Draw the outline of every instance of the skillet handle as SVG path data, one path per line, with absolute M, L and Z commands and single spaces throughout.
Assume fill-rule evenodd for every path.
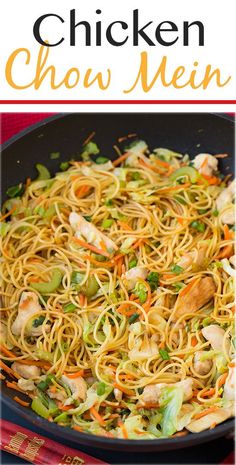
M 20 426 L 5 420 L 0 420 L 1 440 L 0 445 L 0 449 L 24 459 L 36 465 L 109 465 L 102 461 L 84 453 L 56 442 Z

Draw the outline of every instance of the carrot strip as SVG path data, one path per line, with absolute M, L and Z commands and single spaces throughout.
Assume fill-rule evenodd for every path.
M 14 382 L 6 381 L 6 386 L 11 389 L 13 389 L 22 393 L 23 392 L 24 392 L 23 390 L 19 388 L 17 384 Z
M 154 160 L 157 165 L 158 163 L 158 165 L 168 169 L 170 168 L 170 164 L 162 160 L 156 158 L 155 160 Z
M 159 344 L 159 348 L 164 348 L 165 346 L 165 342 L 163 341 Z
M 123 256 L 122 258 L 120 258 L 117 262 L 117 275 L 120 277 L 122 274 Z
M 236 366 L 235 362 L 231 362 L 227 365 L 231 368 L 235 368 Z
M 60 406 L 60 410 L 65 411 L 65 412 L 71 409 L 72 407 L 73 409 L 72 405 L 66 405 L 64 406 Z
M 1 222 L 11 215 L 16 209 L 16 206 L 14 206 L 11 210 L 1 217 L 0 218 L 0 222 Z
M 122 434 L 124 438 L 124 439 L 128 439 L 128 433 L 126 428 L 124 424 L 120 419 L 118 422 L 118 426 L 120 427 Z
M 129 303 L 125 303 L 121 305 L 116 309 L 117 311 L 118 312 L 126 316 L 131 316 L 134 312 L 134 310 L 125 310 L 128 306 L 128 309 L 130 305 Z
M 13 397 L 13 399 L 21 405 L 25 407 L 27 407 L 31 404 L 28 402 L 26 402 L 21 399 L 17 396 Z
M 77 198 L 82 198 L 85 194 L 89 192 L 90 188 L 90 186 L 88 186 L 84 185 L 80 187 L 76 190 L 75 194 Z
M 221 183 L 221 179 L 215 176 L 210 176 L 203 174 L 202 173 L 203 178 L 207 180 L 209 185 L 219 185 Z
M 84 370 L 82 369 L 74 373 L 65 373 L 66 376 L 71 379 L 74 379 L 79 377 L 84 376 Z
M 6 379 L 6 378 L 0 371 L 0 379 L 2 380 Z
M 200 280 L 200 278 L 196 278 L 196 279 L 190 282 L 179 294 L 181 297 L 187 294 L 192 287 Z
M 80 432 L 83 432 L 83 430 L 80 426 L 76 425 L 73 425 L 72 428 L 73 429 Z
M 110 254 L 107 252 L 100 249 L 77 238 L 73 237 L 72 240 L 80 245 L 81 247 L 86 248 L 97 254 L 99 254 L 104 256 L 110 258 Z
M 228 375 L 228 372 L 220 376 L 218 384 L 219 389 L 222 385 L 224 385 Z
M 210 388 L 209 390 L 205 391 L 201 394 L 201 397 L 209 397 L 215 394 L 215 388 Z
M 128 223 L 121 221 L 117 221 L 118 224 L 124 229 L 129 231 L 133 231 L 133 230 L 128 224 Z
M 127 159 L 130 154 L 130 152 L 126 152 L 126 153 L 122 155 L 114 161 L 113 160 L 113 165 L 116 167 L 117 166 Z
M 94 407 L 92 407 L 88 410 L 90 410 L 90 412 L 94 418 L 98 421 L 101 426 L 105 426 L 106 424 L 104 420 L 98 412 Z
M 160 407 L 160 405 L 156 402 L 146 402 L 144 405 L 140 404 L 142 405 L 137 405 L 136 408 L 139 409 L 145 408 L 146 409 L 155 409 Z
M 122 386 L 121 387 L 118 383 L 114 383 L 114 387 L 118 389 L 129 396 L 132 396 L 133 394 L 133 392 L 131 390 L 127 389 Z
M 214 412 L 218 410 L 220 408 L 216 406 L 213 406 L 195 415 L 193 418 L 196 419 L 196 420 L 201 418 L 204 417 L 204 416 Z
M 142 239 L 137 239 L 139 240 L 135 243 L 134 244 L 132 247 L 132 250 L 134 250 L 144 243 L 145 241 L 141 238 Z
M 198 343 L 198 341 L 196 337 L 194 336 L 191 340 L 191 344 L 194 348 Z
M 227 224 L 226 223 L 223 227 L 224 233 L 224 238 L 225 240 L 229 240 L 233 238 L 233 232 L 229 230 L 229 228 Z
M 216 259 L 223 258 L 230 258 L 232 256 L 233 252 L 233 247 L 232 245 L 228 245 L 224 247 L 221 251 L 216 257 Z
M 0 351 L 4 353 L 6 355 L 11 358 L 14 358 L 18 356 L 15 355 L 9 350 L 4 346 L 1 344 L 0 345 Z
M 177 220 L 179 224 L 183 225 L 184 223 L 184 219 L 181 217 L 177 217 Z
M 172 437 L 182 437 L 187 435 L 188 433 L 189 435 L 188 431 L 180 431 L 182 432 L 178 432 L 172 435 Z
M 94 130 L 86 139 L 83 143 L 83 146 L 87 145 L 90 141 L 95 135 L 96 134 Z
M 5 372 L 18 379 L 20 379 L 20 376 L 9 367 L 1 360 L 0 361 L 0 366 Z
M 163 171 L 154 166 L 150 164 L 145 162 L 144 160 L 140 159 L 139 164 L 140 164 L 145 167 L 158 174 L 163 174 Z

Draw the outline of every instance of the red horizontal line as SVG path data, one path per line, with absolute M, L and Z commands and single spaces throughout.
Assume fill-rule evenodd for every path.
M 236 100 L 0 100 L 0 104 L 89 104 L 104 104 L 108 105 L 113 104 L 236 104 Z

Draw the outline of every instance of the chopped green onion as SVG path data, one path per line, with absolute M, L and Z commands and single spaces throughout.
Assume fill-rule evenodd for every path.
M 69 167 L 70 166 L 69 162 L 62 162 L 60 165 L 60 170 L 62 171 L 66 171 Z
M 33 321 L 33 327 L 37 328 L 38 327 L 44 322 L 45 318 L 46 317 L 42 315 L 40 316 Z
M 94 296 L 98 291 L 99 287 L 99 285 L 94 275 L 90 275 L 87 280 L 83 286 L 77 286 L 79 292 L 80 292 L 84 295 L 89 298 Z
M 103 227 L 101 228 L 108 229 L 109 229 L 112 224 L 113 224 L 114 220 L 112 219 L 104 219 L 101 226 Z
M 92 221 L 92 217 L 89 215 L 84 215 L 83 217 L 86 221 L 91 222 Z
M 206 225 L 203 223 L 199 221 L 193 221 L 190 225 L 191 227 L 195 229 L 199 232 L 204 232 L 206 228 Z
M 209 325 L 211 323 L 212 319 L 209 317 L 205 317 L 207 318 L 203 319 L 202 324 L 203 327 L 205 327 Z
M 104 200 L 106 201 L 104 202 L 106 206 L 112 206 L 113 204 L 113 200 L 111 199 L 106 199 L 108 200 Z
M 145 303 L 147 299 L 147 292 L 145 292 L 145 291 L 141 289 L 138 293 L 139 300 L 141 304 Z
M 60 269 L 57 268 L 53 270 L 52 275 L 51 281 L 47 282 L 43 282 L 37 283 L 32 282 L 31 281 L 30 286 L 42 294 L 46 294 L 54 292 L 60 285 L 63 277 L 62 272 L 61 273 Z
M 159 353 L 162 359 L 165 360 L 170 360 L 170 357 L 167 350 L 165 349 L 159 349 Z
M 140 315 L 137 313 L 132 314 L 129 318 L 129 324 L 131 324 L 135 322 L 139 317 Z
M 49 171 L 46 166 L 43 165 L 39 163 L 35 165 L 35 166 L 39 174 L 36 180 L 38 181 L 41 180 L 46 180 L 51 178 L 50 172 Z
M 152 291 L 152 292 L 157 289 L 159 282 L 159 274 L 156 272 L 150 272 L 147 278 L 147 280 L 149 283 L 150 287 Z
M 136 181 L 141 179 L 141 174 L 138 172 L 133 172 L 131 175 L 131 177 L 132 181 Z
M 53 152 L 50 154 L 50 158 L 51 160 L 58 159 L 60 156 L 60 152 Z
M 182 267 L 176 264 L 172 266 L 171 270 L 173 273 L 178 274 L 182 273 L 184 270 Z
M 0 223 L 0 235 L 1 237 L 5 237 L 5 236 L 7 233 L 10 227 L 11 226 L 7 223 Z
M 89 141 L 84 147 L 83 151 L 81 155 L 81 157 L 84 161 L 88 161 L 90 157 L 88 156 L 92 155 L 96 155 L 99 154 L 100 151 L 96 143 Z
M 203 215 L 201 214 L 205 214 L 209 211 L 206 209 L 199 209 L 198 213 L 199 211 L 199 214 Z
M 219 211 L 216 209 L 212 211 L 213 216 L 217 217 L 219 215 Z
M 134 259 L 133 259 L 129 262 L 129 266 L 128 264 L 129 269 L 136 267 L 138 262 L 136 258 Z
M 170 180 L 173 181 L 174 181 L 182 177 L 187 177 L 190 179 L 191 183 L 196 183 L 199 178 L 199 173 L 196 169 L 191 166 L 186 166 L 182 167 L 173 172 L 170 176 Z
M 95 161 L 97 165 L 98 164 L 104 164 L 108 162 L 110 160 L 106 157 L 100 156 L 98 157 L 97 157 Z
M 46 391 L 49 386 L 55 378 L 55 376 L 51 374 L 49 374 L 44 381 L 40 381 L 38 385 L 37 383 L 37 388 L 43 391 Z
M 174 196 L 175 200 L 179 202 L 180 204 L 185 205 L 187 204 L 186 200 L 179 194 L 180 195 L 176 195 Z
M 184 284 L 180 282 L 176 282 L 178 283 L 173 283 L 172 285 L 175 289 L 177 292 L 183 288 Z
M 19 184 L 15 186 L 9 187 L 6 192 L 7 196 L 11 198 L 20 197 L 24 192 L 24 187 L 22 183 Z
M 101 382 L 99 382 L 97 386 L 97 395 L 101 396 L 105 394 L 105 391 L 106 387 L 105 383 Z
M 70 303 L 66 304 L 64 307 L 63 305 L 63 310 L 65 313 L 69 313 L 74 312 L 74 311 L 77 307 L 76 305 L 72 303 Z

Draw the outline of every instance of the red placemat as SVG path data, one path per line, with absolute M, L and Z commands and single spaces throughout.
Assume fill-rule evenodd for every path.
M 21 131 L 27 127 L 36 123 L 56 113 L 1 113 L 1 143 L 3 143 L 14 135 Z

